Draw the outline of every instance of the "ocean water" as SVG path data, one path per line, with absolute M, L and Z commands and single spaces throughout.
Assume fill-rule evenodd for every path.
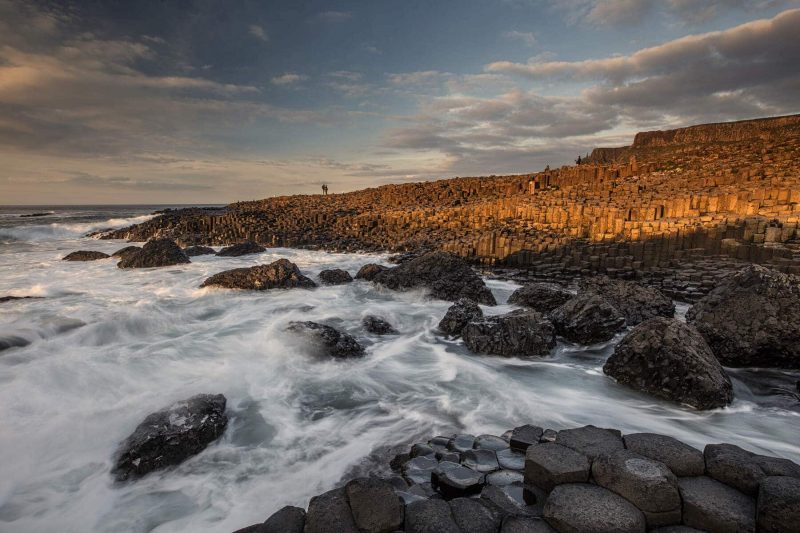
M 186 266 L 122 271 L 113 259 L 82 263 L 60 261 L 69 252 L 83 248 L 111 253 L 128 243 L 85 238 L 85 232 L 146 220 L 154 206 L 0 209 L 0 295 L 39 296 L 0 304 L 0 339 L 23 339 L 30 344 L 0 351 L 0 532 L 227 532 L 261 521 L 285 504 L 305 506 L 310 497 L 335 486 L 342 476 L 370 460 L 383 447 L 439 434 L 462 432 L 499 434 L 517 425 L 532 423 L 556 429 L 592 424 L 629 431 L 653 431 L 671 435 L 699 447 L 712 442 L 733 442 L 754 451 L 800 460 L 798 403 L 782 391 L 795 388 L 796 372 L 732 370 L 736 399 L 729 408 L 698 412 L 630 391 L 604 376 L 601 367 L 621 335 L 606 344 L 585 347 L 560 343 L 551 357 L 528 359 L 474 356 L 459 342 L 438 335 L 436 325 L 450 304 L 427 298 L 423 291 L 393 292 L 365 282 L 306 290 L 250 292 L 197 288 L 207 276 L 223 270 L 288 258 L 313 279 L 324 268 L 345 268 L 353 274 L 366 262 L 387 262 L 387 255 L 327 253 L 283 248 L 237 258 L 199 256 Z M 200 454 L 178 466 L 120 486 L 109 475 L 115 448 L 147 414 L 198 393 L 224 393 L 228 399 L 229 426 L 224 436 Z M 324 322 L 354 334 L 367 348 L 367 357 L 354 361 L 317 360 L 282 330 L 288 321 L 300 319 Z M 400 335 L 380 337 L 365 333 L 359 324 L 366 313 L 380 315 L 395 325 Z M 517 285 L 492 279 L 486 281 L 500 302 L 504 302 Z M 47 218 L 19 218 L 20 213 L 53 210 Z M 492 315 L 513 309 L 505 303 L 484 310 Z

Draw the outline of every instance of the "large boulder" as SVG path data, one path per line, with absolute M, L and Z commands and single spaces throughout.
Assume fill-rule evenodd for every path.
M 508 303 L 519 305 L 531 308 L 543 313 L 548 313 L 565 303 L 574 296 L 571 292 L 556 284 L 543 282 L 527 283 L 515 291 L 508 299 Z
M 197 245 L 184 248 L 184 253 L 189 257 L 205 255 L 212 255 L 217 253 L 212 247 L 204 246 Z
M 355 338 L 348 334 L 337 330 L 329 326 L 310 321 L 304 321 L 302 322 L 290 322 L 286 330 L 299 335 L 300 335 L 310 342 L 319 354 L 339 359 L 362 357 L 365 351 Z
M 399 332 L 387 321 L 380 317 L 372 315 L 367 315 L 362 318 L 362 324 L 365 330 L 376 335 L 387 335 L 396 334 Z
M 703 475 L 705 471 L 705 463 L 703 452 L 669 436 L 652 433 L 636 433 L 625 435 L 623 439 L 626 448 L 641 455 L 665 464 L 676 476 L 682 477 Z
M 347 483 L 345 490 L 355 525 L 361 533 L 391 533 L 401 528 L 404 522 L 404 506 L 401 499 L 388 482 L 373 478 L 357 478 Z
M 600 295 L 620 311 L 625 317 L 628 326 L 636 325 L 646 320 L 660 316 L 670 318 L 674 316 L 675 306 L 672 300 L 657 289 L 645 286 L 633 281 L 620 280 L 601 275 L 581 280 L 579 287 L 580 292 L 594 293 Z
M 467 347 L 474 353 L 507 356 L 536 356 L 547 355 L 555 345 L 555 329 L 552 323 L 541 314 L 536 311 L 528 310 L 517 310 L 505 315 L 488 317 L 470 322 L 462 329 L 461 334 Z
M 380 273 L 389 269 L 390 268 L 385 266 L 377 264 L 371 263 L 365 265 L 360 268 L 355 277 L 355 279 L 361 279 L 367 281 L 373 281 L 376 276 Z
M 236 244 L 222 248 L 216 255 L 220 256 L 235 257 L 252 254 L 261 253 L 267 250 L 266 248 L 252 241 L 247 241 L 245 242 Z
M 79 251 L 72 252 L 65 256 L 62 260 L 67 261 L 92 261 L 96 260 L 103 259 L 110 257 L 109 255 L 102 252 L 96 251 L 79 250 Z
M 525 474 L 525 482 L 536 486 L 545 491 L 550 491 L 559 485 L 567 483 L 584 483 L 589 480 L 590 470 L 589 458 L 584 454 L 562 445 L 554 443 L 546 443 L 530 446 L 526 451 Z
M 704 454 L 707 475 L 718 481 L 735 488 L 743 493 L 754 496 L 758 493 L 759 484 L 767 475 L 759 464 L 754 454 L 735 445 L 734 444 L 710 444 L 705 447 Z
M 179 246 L 172 239 L 156 239 L 147 242 L 140 251 L 126 255 L 122 259 L 117 265 L 120 268 L 145 268 L 169 266 L 190 263 L 190 260 Z
M 126 246 L 120 249 L 119 249 L 112 253 L 112 257 L 117 257 L 123 259 L 142 250 L 142 248 L 138 246 Z
M 568 340 L 583 344 L 590 344 L 610 340 L 625 324 L 625 317 L 621 312 L 604 298 L 594 293 L 583 293 L 574 297 L 554 310 L 550 316 L 556 328 L 557 333 Z
M 261 265 L 250 267 L 233 269 L 216 274 L 208 278 L 202 283 L 200 287 L 211 287 L 215 286 L 226 288 L 257 290 L 265 290 L 277 288 L 312 288 L 317 285 L 310 279 L 303 275 L 295 264 L 285 259 L 280 259 L 268 265 Z
M 330 533 L 334 531 L 338 533 L 359 533 L 347 500 L 346 489 L 342 487 L 327 492 L 311 499 L 306 516 L 304 533 Z
M 441 331 L 449 335 L 460 335 L 463 329 L 469 322 L 479 320 L 483 317 L 483 313 L 478 304 L 468 298 L 460 298 L 457 302 L 450 306 L 438 326 Z
M 593 460 L 602 455 L 606 455 L 614 453 L 625 448 L 619 431 L 615 430 L 596 427 L 592 425 L 587 426 L 559 431 L 555 440 L 556 443 L 581 453 Z
M 658 397 L 692 406 L 698 409 L 711 409 L 728 405 L 733 398 L 731 381 L 703 338 L 695 328 L 676 319 L 657 317 L 638 325 L 617 345 L 614 352 L 604 365 L 603 371 L 622 384 Z
M 177 464 L 202 451 L 212 442 L 222 435 L 227 425 L 228 419 L 225 413 L 226 399 L 223 395 L 201 394 L 176 403 L 166 409 L 150 414 L 137 427 L 131 435 L 122 442 L 118 449 L 112 473 L 117 481 L 139 478 L 150 472 Z
M 700 530 L 716 533 L 739 532 L 746 533 L 755 531 L 755 503 L 754 499 L 728 486 L 705 476 L 680 478 L 678 482 L 683 503 L 683 524 Z
M 326 285 L 337 285 L 349 283 L 353 281 L 352 276 L 346 271 L 342 269 L 329 269 L 323 270 L 319 273 L 319 278 L 322 283 Z
M 800 479 L 782 476 L 773 476 L 765 479 L 761 482 L 758 495 L 756 521 L 759 531 L 772 532 L 796 531 L 800 526 Z
M 474 498 L 457 498 L 450 501 L 449 503 L 454 520 L 463 533 L 496 533 L 500 527 L 502 519 L 500 514 L 482 503 L 481 500 Z
M 755 265 L 751 265 L 725 279 L 714 289 L 691 308 L 687 314 L 687 320 L 696 327 L 705 338 L 722 364 L 727 366 L 740 367 L 756 366 L 765 367 L 800 368 L 800 278 Z
M 644 514 L 627 500 L 608 490 L 595 485 L 579 483 L 580 484 L 566 484 L 556 487 L 549 496 L 544 507 L 544 517 L 556 530 L 564 532 L 589 533 L 643 533 L 647 530 Z
M 459 298 L 468 297 L 479 303 L 487 305 L 495 305 L 496 301 L 490 290 L 486 286 L 483 281 L 465 261 L 456 255 L 444 252 L 430 252 L 390 269 L 378 273 L 372 280 L 393 290 L 400 290 L 418 287 L 427 287 L 434 298 L 456 302 Z

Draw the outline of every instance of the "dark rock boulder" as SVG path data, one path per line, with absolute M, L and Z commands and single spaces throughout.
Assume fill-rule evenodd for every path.
M 536 517 L 508 515 L 504 519 L 499 533 L 555 533 L 556 530 L 552 529 L 546 521 L 540 518 Z
M 510 438 L 510 447 L 514 450 L 524 452 L 531 446 L 538 443 L 543 434 L 543 428 L 527 424 L 513 429 Z
M 486 286 L 483 281 L 465 261 L 456 255 L 444 252 L 430 252 L 390 269 L 385 270 L 379 273 L 372 279 L 376 282 L 393 290 L 401 290 L 422 287 L 428 288 L 432 297 L 455 302 L 460 298 L 467 297 L 479 303 L 487 305 L 495 305 L 496 301 L 490 290 Z
M 457 498 L 450 501 L 449 503 L 454 520 L 463 533 L 496 533 L 501 525 L 501 516 L 497 513 L 486 506 L 482 504 L 480 500 L 473 498 Z
M 322 283 L 326 285 L 337 285 L 349 283 L 353 281 L 352 276 L 347 271 L 340 269 L 327 269 L 329 270 L 324 270 L 319 273 L 319 278 Z
M 624 444 L 622 440 L 621 435 L 618 431 L 596 427 L 591 425 L 588 425 L 583 427 L 564 430 L 558 432 L 555 442 L 585 455 L 591 460 L 595 460 L 598 456 L 612 454 L 619 450 L 624 449 Z
M 656 288 L 645 286 L 633 281 L 620 280 L 601 275 L 581 280 L 579 287 L 580 292 L 595 293 L 604 298 L 621 312 L 625 317 L 628 326 L 634 326 L 646 320 L 657 317 L 665 317 L 670 318 L 674 316 L 675 306 L 672 300 Z
M 363 327 L 369 332 L 378 335 L 398 334 L 398 332 L 391 324 L 382 318 L 372 315 L 367 315 L 363 317 L 362 322 Z
M 601 296 L 591 293 L 583 293 L 576 296 L 557 308 L 549 315 L 555 325 L 557 333 L 568 340 L 583 344 L 590 344 L 610 340 L 625 324 L 625 317 L 620 311 Z
M 479 320 L 483 317 L 483 313 L 477 303 L 467 298 L 461 298 L 448 309 L 438 326 L 441 331 L 449 335 L 460 335 L 463 329 L 469 322 Z
M 455 522 L 448 502 L 436 499 L 427 499 L 413 502 L 407 505 L 405 515 L 405 527 L 404 529 L 406 533 L 463 533 Z M 330 533 L 337 530 L 328 530 L 327 533 Z
M 225 413 L 226 399 L 223 395 L 202 394 L 174 404 L 168 408 L 149 415 L 119 447 L 112 472 L 117 481 L 139 478 L 150 472 L 177 464 L 202 451 L 212 442 L 222 435 L 227 425 L 228 419 Z
M 16 296 L 8 295 L 6 296 L 0 296 L 0 303 L 2 303 L 19 300 L 28 299 L 37 299 L 42 297 L 36 296 Z
M 753 496 L 757 495 L 760 482 L 767 476 L 759 464 L 754 458 L 755 454 L 731 444 L 708 444 L 704 450 L 704 455 L 707 475 L 712 478 L 736 489 L 745 494 Z
M 431 476 L 431 481 L 433 488 L 439 492 L 445 499 L 449 499 L 468 496 L 480 493 L 485 483 L 485 479 L 484 475 L 472 469 L 456 464 L 448 465 L 443 462 L 433 469 Z
M 342 533 L 359 533 L 351 512 L 344 486 L 327 492 L 311 499 L 306 516 L 304 533 L 329 533 L 333 532 Z
M 227 257 L 234 257 L 265 252 L 266 248 L 252 241 L 247 241 L 245 242 L 236 244 L 222 248 L 216 255 Z
M 123 259 L 129 256 L 129 255 L 137 253 L 143 249 L 138 246 L 126 246 L 112 253 L 112 257 L 117 257 Z
M 624 444 L 627 449 L 646 457 L 665 464 L 676 476 L 682 477 L 703 475 L 705 471 L 705 460 L 702 452 L 672 437 L 651 433 L 637 433 L 623 436 Z
M 488 317 L 483 319 L 470 322 L 463 328 L 461 334 L 467 347 L 474 353 L 507 356 L 536 356 L 547 355 L 555 345 L 555 329 L 552 323 L 541 314 L 531 310 L 517 310 L 505 315 Z
M 357 273 L 354 279 L 361 279 L 367 281 L 373 281 L 376 276 L 380 273 L 389 269 L 389 267 L 377 264 L 368 264 L 361 267 Z
M 212 255 L 217 253 L 213 248 L 206 246 L 197 246 L 192 246 L 184 248 L 184 252 L 187 256 L 191 257 L 205 255 Z
M 664 399 L 686 404 L 699 409 L 709 409 L 726 406 L 733 398 L 731 381 L 701 335 L 693 327 L 675 319 L 657 317 L 638 325 L 617 345 L 613 354 L 603 366 L 604 373 L 616 379 L 619 383 Z
M 644 514 L 627 500 L 616 494 L 599 486 L 581 483 L 560 485 L 551 492 L 544 506 L 544 518 L 558 531 L 588 533 L 643 533 L 647 530 Z
M 306 517 L 306 513 L 304 509 L 287 505 L 269 517 L 264 523 L 259 525 L 256 533 L 303 533 Z
M 768 477 L 761 482 L 758 495 L 756 520 L 759 531 L 772 532 L 782 532 L 797 531 L 800 527 L 800 479 L 789 477 L 782 476 L 778 477 Z
M 527 283 L 515 291 L 508 299 L 508 303 L 528 307 L 543 313 L 548 313 L 565 303 L 574 296 L 573 294 L 557 284 L 543 282 Z
M 79 251 L 72 252 L 65 256 L 62 260 L 67 261 L 91 261 L 108 258 L 111 256 L 102 252 L 96 251 L 79 250 Z
M 487 473 L 500 469 L 497 459 L 495 451 L 486 449 L 474 449 L 472 450 L 467 450 L 461 454 L 461 464 L 479 473 Z
M 589 480 L 590 470 L 590 462 L 586 455 L 556 443 L 546 443 L 531 446 L 527 449 L 525 467 L 525 482 L 536 486 L 547 492 L 553 490 L 556 486 L 567 483 L 584 483 Z
M 229 270 L 211 276 L 202 283 L 200 287 L 218 287 L 238 289 L 263 290 L 278 288 L 312 288 L 316 286 L 314 282 L 302 274 L 297 266 L 286 259 L 280 259 L 270 264 Z
M 743 367 L 755 366 L 766 367 L 795 368 L 800 366 L 800 278 L 755 265 L 751 265 L 725 279 L 714 289 L 691 308 L 687 314 L 687 320 L 697 328 L 704 337 L 721 363 L 726 366 Z
M 355 525 L 361 533 L 390 533 L 401 528 L 404 522 L 404 506 L 400 498 L 389 483 L 375 478 L 358 478 L 346 483 L 345 490 Z
M 365 353 L 364 349 L 355 338 L 346 333 L 341 332 L 332 327 L 310 321 L 302 322 L 290 322 L 286 330 L 299 335 L 309 341 L 319 354 L 339 359 L 362 357 Z
M 748 496 L 728 486 L 705 476 L 680 478 L 678 482 L 683 503 L 683 524 L 704 531 L 724 533 L 731 532 L 746 533 L 755 531 L 755 501 Z
M 140 251 L 126 255 L 117 265 L 120 268 L 145 268 L 171 266 L 190 263 L 189 259 L 180 247 L 171 239 L 155 239 L 147 242 Z

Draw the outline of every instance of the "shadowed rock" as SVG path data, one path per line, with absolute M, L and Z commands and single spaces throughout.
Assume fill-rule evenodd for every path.
M 451 306 L 449 307 L 445 315 L 438 324 L 439 329 L 443 332 L 449 335 L 460 335 L 463 329 L 469 322 L 479 320 L 483 317 L 483 313 L 478 304 L 468 298 L 461 298 Z
M 397 334 L 398 332 L 389 322 L 379 317 L 371 315 L 367 315 L 362 320 L 362 324 L 367 331 L 374 334 L 380 335 Z
M 357 273 L 354 279 L 360 279 L 368 281 L 372 281 L 378 274 L 384 271 L 389 269 L 389 267 L 377 264 L 368 264 L 361 267 Z
M 112 253 L 112 257 L 118 257 L 122 260 L 132 254 L 137 253 L 143 249 L 138 246 L 126 246 Z
M 120 268 L 145 268 L 169 266 L 190 263 L 189 258 L 173 240 L 167 239 L 158 239 L 147 242 L 140 251 L 126 255 L 117 265 Z
M 429 499 L 410 503 L 406 508 L 405 517 L 405 531 L 408 533 L 463 533 L 455 522 L 449 504 L 443 500 Z
M 610 340 L 625 324 L 625 318 L 620 311 L 601 296 L 591 293 L 581 293 L 557 308 L 549 315 L 555 325 L 557 333 L 568 340 L 583 344 L 590 344 Z
M 793 531 L 800 527 L 800 479 L 781 476 L 779 477 L 769 477 L 763 480 L 760 485 L 758 497 L 756 521 L 759 531 Z
M 454 520 L 463 533 L 493 533 L 497 531 L 501 524 L 501 515 L 492 510 L 487 506 L 483 505 L 479 499 L 471 498 L 457 498 L 450 501 L 449 503 Z
M 684 525 L 711 532 L 755 532 L 755 501 L 748 496 L 734 489 L 705 476 L 681 478 L 678 482 L 683 503 L 683 521 Z
M 557 487 L 551 492 L 544 506 L 544 518 L 559 531 L 586 532 L 643 533 L 647 530 L 644 514 L 631 503 L 617 494 L 598 486 L 586 484 L 565 484 Z
M 338 533 L 360 533 L 354 521 L 347 499 L 345 488 L 343 487 L 325 493 L 311 499 L 306 516 L 304 533 L 330 533 L 334 531 Z
M 109 255 L 102 252 L 96 251 L 92 251 L 80 250 L 78 251 L 72 252 L 65 256 L 62 260 L 67 261 L 92 261 L 96 260 L 103 259 L 110 257 Z
M 446 499 L 468 496 L 480 493 L 485 481 L 484 475 L 470 468 L 458 465 L 448 465 L 441 463 L 432 471 L 431 480 L 432 486 Z
M 373 478 L 358 478 L 347 483 L 345 490 L 355 525 L 361 533 L 390 533 L 402 527 L 404 522 L 404 505 L 390 484 L 384 481 Z
M 322 283 L 326 285 L 337 285 L 349 283 L 353 281 L 352 276 L 347 271 L 340 269 L 327 269 L 329 270 L 324 270 L 319 273 L 319 278 Z
M 303 533 L 306 517 L 306 513 L 304 509 L 287 505 L 269 517 L 264 523 L 257 526 L 253 533 Z
M 513 429 L 510 438 L 510 447 L 514 450 L 525 452 L 530 446 L 538 443 L 543 433 L 543 429 L 540 427 L 528 424 Z
M 641 455 L 665 464 L 677 476 L 683 477 L 704 475 L 705 467 L 703 452 L 671 437 L 652 433 L 637 433 L 626 435 L 623 438 L 626 448 Z
M 587 426 L 559 431 L 555 443 L 565 446 L 581 453 L 593 460 L 601 455 L 611 454 L 619 450 L 625 449 L 619 431 L 595 427 L 591 425 Z
M 712 478 L 736 489 L 745 494 L 755 496 L 758 492 L 759 483 L 767 476 L 759 464 L 754 458 L 754 454 L 739 447 L 731 444 L 708 444 L 704 450 L 704 455 L 707 475 Z
M 582 483 L 588 481 L 590 473 L 590 462 L 586 455 L 556 443 L 546 443 L 531 446 L 527 449 L 525 465 L 525 482 L 536 486 L 547 492 L 552 490 L 558 485 L 566 483 Z
M 337 330 L 329 326 L 309 321 L 303 322 L 290 322 L 286 330 L 302 336 L 310 342 L 316 350 L 323 354 L 334 358 L 341 359 L 361 357 L 365 354 L 364 349 L 357 341 L 357 340 L 348 334 Z
M 535 311 L 517 310 L 505 315 L 487 317 L 483 319 L 470 322 L 463 328 L 461 334 L 467 347 L 474 353 L 507 356 L 536 356 L 547 355 L 555 345 L 555 329 L 552 323 L 541 314 Z
M 280 259 L 270 264 L 229 270 L 211 276 L 202 283 L 201 287 L 216 287 L 255 290 L 265 290 L 279 288 L 312 288 L 317 286 L 314 282 L 302 274 L 297 266 L 286 259 Z
M 222 248 L 216 255 L 228 257 L 235 257 L 252 254 L 261 253 L 267 250 L 266 248 L 252 241 L 247 241 L 245 242 L 236 244 Z
M 528 307 L 543 313 L 548 313 L 565 303 L 574 296 L 573 294 L 557 284 L 542 282 L 528 283 L 516 290 L 508 299 L 508 303 Z
M 184 253 L 189 257 L 205 255 L 212 255 L 217 253 L 213 248 L 206 246 L 191 246 L 184 249 Z
M 646 320 L 657 317 L 665 317 L 670 318 L 674 316 L 675 306 L 671 299 L 657 289 L 645 286 L 632 281 L 613 279 L 603 275 L 581 280 L 579 287 L 581 292 L 594 293 L 599 295 L 608 301 L 624 315 L 627 325 L 634 326 Z

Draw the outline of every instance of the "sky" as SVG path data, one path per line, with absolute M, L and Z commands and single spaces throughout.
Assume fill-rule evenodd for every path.
M 325 182 L 332 193 L 396 183 L 452 177 L 533 172 L 567 163 L 594 147 L 630 145 L 634 132 L 800 112 L 800 0 L 351 0 L 107 0 L 67 1 L 0 0 L 0 204 L 220 203 L 298 193 L 318 193 Z

